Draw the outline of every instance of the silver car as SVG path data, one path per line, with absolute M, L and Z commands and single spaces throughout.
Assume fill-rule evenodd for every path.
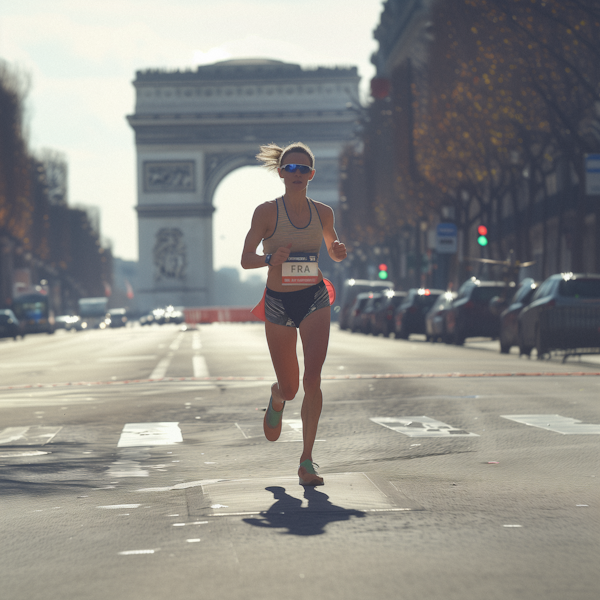
M 562 273 L 551 276 L 540 285 L 533 297 L 530 304 L 521 311 L 518 318 L 518 337 L 520 353 L 529 356 L 532 349 L 536 348 L 539 360 L 553 350 L 571 350 L 600 349 L 600 275 L 586 274 Z

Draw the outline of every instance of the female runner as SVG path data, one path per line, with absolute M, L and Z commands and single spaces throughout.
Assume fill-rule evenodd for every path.
M 321 370 L 326 357 L 330 327 L 330 307 L 329 294 L 318 266 L 319 249 L 324 238 L 329 256 L 338 263 L 347 257 L 345 245 L 339 241 L 334 226 L 334 212 L 329 206 L 308 198 L 306 194 L 308 183 L 315 175 L 315 159 L 310 149 L 302 143 L 294 143 L 283 149 L 274 144 L 263 146 L 257 157 L 268 170 L 277 171 L 285 186 L 284 196 L 259 205 L 254 212 L 250 229 L 245 240 L 241 263 L 244 269 L 269 267 L 264 300 L 266 337 L 277 380 L 271 387 L 271 396 L 264 420 L 264 431 L 268 440 L 275 441 L 279 438 L 285 402 L 293 400 L 299 388 L 299 369 L 296 347 L 298 328 L 302 342 L 305 368 L 303 378 L 304 397 L 301 409 L 303 429 L 303 446 L 298 473 L 301 485 L 324 485 L 313 465 L 312 452 L 322 407 Z M 265 254 L 257 254 L 257 248 L 262 241 Z

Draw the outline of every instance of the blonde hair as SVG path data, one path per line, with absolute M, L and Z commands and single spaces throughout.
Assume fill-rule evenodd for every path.
M 256 155 L 257 160 L 261 161 L 267 170 L 276 171 L 281 166 L 283 159 L 287 154 L 295 152 L 302 153 L 308 156 L 310 160 L 310 165 L 314 170 L 315 162 L 315 158 L 313 153 L 308 146 L 300 142 L 294 142 L 283 148 L 273 143 L 261 146 L 259 154 Z

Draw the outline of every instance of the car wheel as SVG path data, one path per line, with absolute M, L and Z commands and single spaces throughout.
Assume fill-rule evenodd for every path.
M 458 329 L 455 329 L 453 337 L 453 341 L 454 345 L 462 346 L 464 344 L 465 338 L 464 334 Z
M 537 360 L 543 360 L 545 355 L 548 353 L 548 349 L 545 343 L 544 343 L 542 335 L 539 326 L 536 330 L 536 340 Z
M 530 357 L 531 352 L 532 348 L 530 346 L 526 346 L 523 340 L 523 337 L 521 332 L 519 331 L 518 337 L 519 355 L 526 355 L 524 356 Z

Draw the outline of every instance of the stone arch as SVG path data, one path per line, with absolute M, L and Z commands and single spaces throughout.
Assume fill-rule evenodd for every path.
M 310 146 L 316 157 L 317 176 L 311 184 L 310 195 L 336 208 L 338 201 L 338 162 L 342 148 L 355 136 L 357 112 L 351 108 L 358 103 L 358 75 L 355 67 L 304 69 L 299 65 L 269 60 L 249 59 L 222 62 L 199 67 L 194 71 L 169 72 L 153 70 L 138 72 L 134 84 L 136 95 L 135 113 L 127 117 L 135 133 L 138 169 L 139 288 L 137 295 L 142 309 L 168 304 L 187 306 L 206 306 L 212 303 L 213 199 L 219 183 L 230 173 L 241 167 L 259 165 L 255 157 L 261 144 L 273 142 L 283 146 L 299 139 Z M 165 232 L 178 232 L 177 264 L 186 268 L 174 269 L 154 265 L 164 243 Z
M 214 194 L 220 183 L 224 180 L 227 175 L 240 168 L 247 166 L 259 166 L 254 154 L 247 152 L 239 152 L 237 153 L 220 153 L 210 154 L 205 157 L 204 197 L 207 204 L 213 206 Z

